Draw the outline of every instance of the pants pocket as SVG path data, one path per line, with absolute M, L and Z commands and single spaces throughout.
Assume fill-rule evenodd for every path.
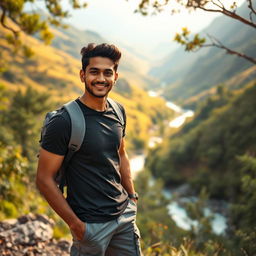
M 90 227 L 89 223 L 85 223 L 85 230 L 84 234 L 83 241 L 88 241 L 89 237 L 89 231 Z

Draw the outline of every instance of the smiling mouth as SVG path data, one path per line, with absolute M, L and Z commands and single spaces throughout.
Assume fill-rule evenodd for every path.
M 98 84 L 94 84 L 92 85 L 98 88 L 103 88 L 108 87 L 108 84 L 104 84 L 106 83 L 102 84 L 96 83 Z

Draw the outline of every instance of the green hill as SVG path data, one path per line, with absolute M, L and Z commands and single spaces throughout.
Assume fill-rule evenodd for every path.
M 256 150 L 256 137 L 254 128 L 256 124 L 256 116 L 255 112 L 256 104 L 256 86 L 255 82 L 244 89 L 235 94 L 220 88 L 217 95 L 212 96 L 205 101 L 200 107 L 195 116 L 194 120 L 185 125 L 179 132 L 171 136 L 164 144 L 149 155 L 147 167 L 152 171 L 155 176 L 163 178 L 166 184 L 174 186 L 185 183 L 189 183 L 198 193 L 204 185 L 210 193 L 211 197 L 233 201 L 239 196 L 240 173 L 240 169 L 237 157 L 246 154 L 255 154 Z

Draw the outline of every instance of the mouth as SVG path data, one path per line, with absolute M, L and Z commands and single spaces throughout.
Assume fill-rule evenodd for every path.
M 103 83 L 105 84 L 103 84 L 97 83 L 92 85 L 95 86 L 97 88 L 104 88 L 108 87 L 108 84 Z

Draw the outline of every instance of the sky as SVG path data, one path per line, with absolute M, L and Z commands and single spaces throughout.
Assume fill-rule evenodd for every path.
M 133 13 L 140 1 L 138 0 L 87 0 L 88 6 L 86 9 L 71 11 L 72 17 L 67 20 L 67 22 L 82 30 L 91 30 L 98 33 L 109 41 L 116 43 L 120 42 L 123 44 L 146 51 L 151 51 L 160 44 L 166 43 L 164 44 L 170 43 L 170 48 L 173 48 L 179 45 L 173 41 L 176 32 L 180 32 L 182 27 L 187 27 L 194 33 L 198 32 L 207 26 L 220 14 L 198 11 L 189 13 L 187 10 L 182 10 L 180 14 L 170 15 L 171 10 L 170 8 L 160 14 L 152 16 L 143 16 L 139 13 Z M 69 10 L 71 9 L 68 5 L 67 0 L 64 0 L 64 7 Z M 245 0 L 238 0 L 238 5 L 242 4 Z M 225 3 L 231 3 L 234 1 L 225 0 Z M 176 1 L 171 0 L 172 3 Z

